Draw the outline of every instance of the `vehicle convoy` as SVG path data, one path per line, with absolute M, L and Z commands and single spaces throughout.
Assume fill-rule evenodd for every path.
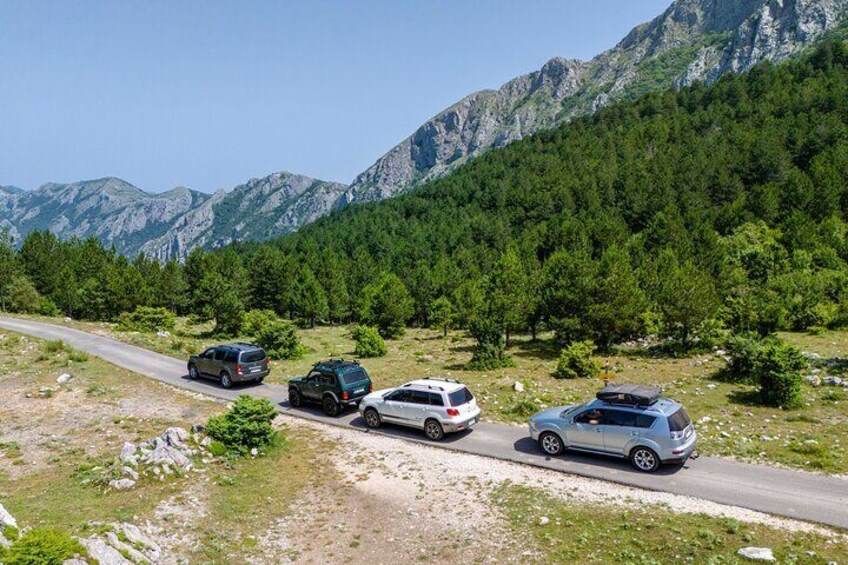
M 242 343 L 236 343 L 210 347 L 200 354 L 191 356 L 188 361 L 188 376 L 193 380 L 201 377 L 217 379 L 223 388 L 231 388 L 234 383 L 253 382 L 261 383 L 270 371 L 269 361 L 265 351 L 260 347 L 252 344 Z
M 681 404 L 663 397 L 661 388 L 636 385 L 618 385 L 610 384 L 597 393 L 596 399 L 586 404 L 551 408 L 534 415 L 529 419 L 530 435 L 547 455 L 559 456 L 565 449 L 627 458 L 638 471 L 654 472 L 664 463 L 683 463 L 691 457 L 696 457 L 697 436 L 690 418 Z
M 373 389 L 371 380 L 366 370 L 356 361 L 347 361 L 340 359 L 333 359 L 315 364 L 306 376 L 289 380 L 288 396 L 291 407 L 299 407 L 305 402 L 311 402 L 320 403 L 325 414 L 334 417 L 339 415 L 345 407 L 355 405 Z
M 359 410 L 369 428 L 378 428 L 384 423 L 392 423 L 422 429 L 428 438 L 435 441 L 441 440 L 445 434 L 471 429 L 479 420 L 481 412 L 473 395 L 466 386 L 455 380 L 436 378 L 425 378 L 407 383 L 399 387 L 377 391 L 366 396 L 359 404 Z

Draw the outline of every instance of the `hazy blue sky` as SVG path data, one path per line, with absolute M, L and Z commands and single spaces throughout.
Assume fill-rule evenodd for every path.
M 435 113 L 475 90 L 496 87 L 516 76 L 537 69 L 551 57 L 589 58 L 615 44 L 633 27 L 659 14 L 671 0 L 401 0 L 225 2 L 221 1 L 92 1 L 0 0 L 0 183 L 31 189 L 43 183 L 116 176 L 156 193 L 180 185 L 206 191 L 229 188 L 252 177 L 288 170 L 346 183 Z

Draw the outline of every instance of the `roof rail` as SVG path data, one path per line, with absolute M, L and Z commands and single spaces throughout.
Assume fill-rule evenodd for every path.
M 346 360 L 342 358 L 331 358 L 326 360 L 316 362 L 313 367 L 320 365 L 330 365 L 328 366 L 343 364 L 351 364 L 358 365 L 361 363 L 357 360 Z
M 423 380 L 432 380 L 437 381 L 448 382 L 458 384 L 463 384 L 458 381 L 459 380 L 440 377 L 432 377 L 428 376 L 423 378 Z

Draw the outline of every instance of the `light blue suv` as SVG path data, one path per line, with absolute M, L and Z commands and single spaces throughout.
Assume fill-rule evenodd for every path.
M 661 389 L 636 385 L 609 385 L 597 393 L 597 398 L 588 404 L 552 408 L 539 413 L 530 418 L 530 435 L 547 455 L 557 456 L 563 453 L 566 449 L 628 458 L 638 471 L 655 472 L 662 463 L 683 463 L 695 454 L 697 436 L 691 421 L 682 405 L 661 396 Z

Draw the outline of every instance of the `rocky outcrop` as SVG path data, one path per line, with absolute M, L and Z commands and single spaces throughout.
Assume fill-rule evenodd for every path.
M 161 547 L 136 526 L 128 523 L 114 523 L 116 524 L 98 525 L 97 529 L 103 533 L 79 539 L 80 543 L 84 546 L 89 558 L 100 565 L 131 565 L 156 564 L 162 561 L 163 553 Z M 71 565 L 71 562 L 66 562 L 62 565 Z
M 778 61 L 785 60 L 805 48 L 843 21 L 848 0 L 678 0 L 655 20 L 635 28 L 614 48 L 587 62 L 553 59 L 537 71 L 510 81 L 496 91 L 483 91 L 471 95 L 431 119 L 356 178 L 335 205 L 340 208 L 355 202 L 373 201 L 388 198 L 445 174 L 483 152 L 538 131 L 595 111 L 617 100 L 696 81 L 713 82 L 725 73 L 744 71 L 765 60 Z

